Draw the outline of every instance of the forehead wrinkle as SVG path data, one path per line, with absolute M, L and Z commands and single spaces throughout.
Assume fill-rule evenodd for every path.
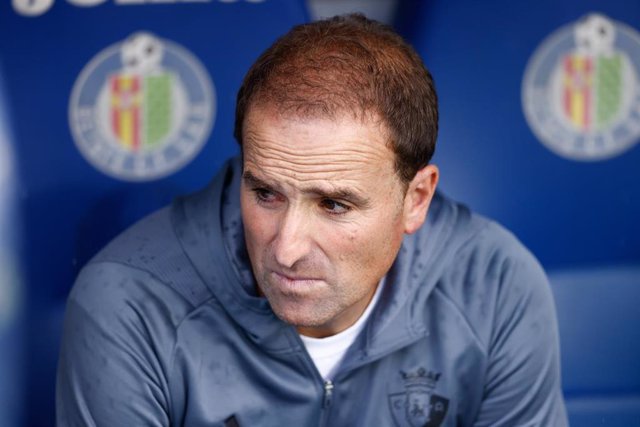
M 395 167 L 395 152 L 387 142 L 388 136 L 386 129 L 377 122 L 365 121 L 358 124 L 350 120 L 299 119 L 295 117 L 284 117 L 264 109 L 251 111 L 247 118 L 243 140 L 243 157 L 246 164 L 252 164 L 251 168 L 265 177 L 269 175 L 273 190 L 284 187 L 299 192 L 303 189 L 307 192 L 320 192 L 308 189 L 315 187 L 325 193 L 336 192 L 336 187 L 359 193 L 360 196 L 389 191 L 398 178 Z
M 360 201 L 366 200 L 367 189 L 361 185 L 372 182 L 373 177 L 381 174 L 389 176 L 395 183 L 396 176 L 393 162 L 389 161 L 388 157 L 372 155 L 370 150 L 341 150 L 337 153 L 309 155 L 307 151 L 293 150 L 280 144 L 266 144 L 256 141 L 256 145 L 250 143 L 244 153 L 245 162 L 254 165 L 254 169 L 264 175 L 269 176 L 272 188 L 282 192 L 282 185 L 294 188 L 305 193 L 354 193 Z M 362 176 L 372 177 L 363 182 Z M 363 156 L 357 158 L 356 152 Z
M 394 162 L 389 162 L 383 152 L 388 147 L 381 147 L 381 150 L 359 149 L 356 144 L 349 144 L 349 147 L 337 147 L 328 152 L 324 147 L 319 147 L 315 151 L 313 146 L 303 150 L 288 147 L 284 144 L 269 141 L 265 143 L 255 139 L 245 147 L 245 152 L 257 163 L 275 162 L 280 166 L 288 164 L 294 166 L 326 166 L 342 172 L 347 171 L 352 171 L 356 165 L 361 165 L 368 169 L 375 165 L 378 169 L 381 163 L 388 163 L 391 170 Z
M 245 175 L 249 184 L 263 184 L 275 189 L 283 189 L 282 186 L 288 186 L 296 189 L 303 193 L 332 193 L 347 192 L 364 193 L 358 186 L 358 181 L 351 179 L 342 179 L 338 182 L 330 179 L 326 175 L 318 177 L 317 173 L 309 174 L 299 174 L 295 172 L 282 173 L 284 169 L 273 167 L 261 168 L 256 165 L 253 167 L 245 167 Z
M 261 131 L 251 130 L 252 126 L 247 126 L 245 136 L 249 146 L 253 146 L 267 150 L 272 149 L 287 155 L 306 158 L 318 155 L 323 156 L 335 154 L 352 156 L 356 155 L 366 158 L 380 158 L 384 159 L 390 152 L 395 159 L 395 154 L 386 140 L 386 131 L 383 129 L 376 129 L 376 133 L 368 132 L 372 134 L 371 138 L 359 138 L 354 136 L 350 136 L 337 134 L 338 138 L 345 138 L 340 145 L 337 145 L 328 153 L 325 146 L 317 144 L 313 144 L 312 135 L 305 135 L 306 132 L 301 132 L 300 137 L 293 142 L 297 144 L 302 143 L 306 146 L 304 150 L 297 149 L 288 144 L 284 141 L 279 140 L 279 132 L 276 125 L 274 128 Z M 327 133 L 331 133 L 331 127 L 335 126 L 336 122 L 330 122 L 327 128 Z
M 301 169 L 296 167 L 290 162 L 275 162 L 271 164 L 266 164 L 254 161 L 251 157 L 247 157 L 246 162 L 253 165 L 252 169 L 260 170 L 260 175 L 266 175 L 269 179 L 275 183 L 280 183 L 285 182 L 292 187 L 308 193 L 312 192 L 307 188 L 316 187 L 323 190 L 323 192 L 335 192 L 339 189 L 349 190 L 354 189 L 357 193 L 366 194 L 365 188 L 359 188 L 362 183 L 361 177 L 379 172 L 379 169 L 367 168 L 365 173 L 359 169 L 354 169 L 352 164 L 337 165 L 324 163 L 319 164 L 322 168 L 314 167 L 311 169 Z

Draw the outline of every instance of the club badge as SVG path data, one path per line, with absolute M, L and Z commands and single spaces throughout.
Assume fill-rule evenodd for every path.
M 574 160 L 591 161 L 606 159 L 620 154 L 640 141 L 640 34 L 633 29 L 600 14 L 590 14 L 579 21 L 561 28 L 552 34 L 540 45 L 531 58 L 525 72 L 522 89 L 522 102 L 527 121 L 537 138 L 558 155 Z
M 389 395 L 389 402 L 391 411 L 394 421 L 397 426 L 427 427 L 439 427 L 442 423 L 446 415 L 449 404 L 449 400 L 441 396 L 434 393 L 437 383 L 440 378 L 440 374 L 432 371 L 428 371 L 421 367 L 414 372 L 400 372 L 405 386 L 405 391 Z
M 123 42 L 108 47 L 91 60 L 78 77 L 72 91 L 69 109 L 70 128 L 77 147 L 90 164 L 109 176 L 127 181 L 148 181 L 163 177 L 179 170 L 197 155 L 208 138 L 215 113 L 215 94 L 213 86 L 202 64 L 189 52 L 176 44 L 156 37 L 148 33 L 136 33 Z

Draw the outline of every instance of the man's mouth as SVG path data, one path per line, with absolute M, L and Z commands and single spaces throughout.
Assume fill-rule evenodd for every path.
M 275 271 L 271 271 L 272 282 L 282 290 L 293 290 L 297 291 L 317 286 L 324 281 L 317 277 L 298 275 L 291 275 Z

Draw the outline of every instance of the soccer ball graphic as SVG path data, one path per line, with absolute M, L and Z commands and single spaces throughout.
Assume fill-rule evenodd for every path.
M 612 22 L 602 15 L 598 14 L 590 14 L 584 18 L 575 26 L 574 33 L 578 53 L 595 56 L 602 55 L 609 55 L 613 52 L 615 36 L 615 30 Z
M 149 33 L 142 32 L 134 34 L 124 41 L 121 50 L 121 59 L 124 66 L 125 72 L 140 74 L 147 74 L 160 69 L 163 55 L 163 47 L 161 42 L 155 37 Z

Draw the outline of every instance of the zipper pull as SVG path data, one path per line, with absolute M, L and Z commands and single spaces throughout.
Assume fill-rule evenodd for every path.
M 326 380 L 324 384 L 324 391 L 323 408 L 328 408 L 331 404 L 332 394 L 334 386 L 334 385 L 331 380 Z

